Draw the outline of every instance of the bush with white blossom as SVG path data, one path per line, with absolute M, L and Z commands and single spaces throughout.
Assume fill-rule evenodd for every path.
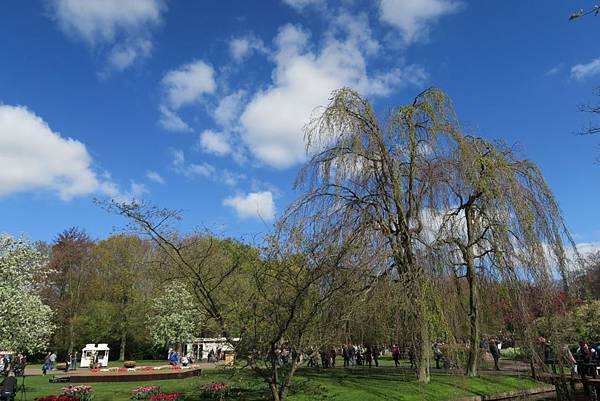
M 51 309 L 41 301 L 40 296 L 36 294 L 33 282 L 34 275 L 44 266 L 44 258 L 29 241 L 14 238 L 5 234 L 0 234 L 0 316 L 3 323 L 0 327 L 0 349 L 32 353 L 45 350 L 53 330 Z

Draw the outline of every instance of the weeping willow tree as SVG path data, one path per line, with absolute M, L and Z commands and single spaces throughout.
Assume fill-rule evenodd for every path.
M 388 269 L 393 271 L 402 287 L 404 311 L 417 358 L 417 373 L 419 381 L 428 383 L 431 349 L 427 297 L 432 291 L 424 260 L 418 256 L 423 250 L 423 210 L 431 207 L 433 182 L 437 179 L 435 170 L 436 150 L 443 143 L 458 134 L 453 111 L 445 94 L 435 89 L 429 89 L 418 95 L 412 103 L 393 110 L 384 124 L 380 122 L 368 101 L 349 88 L 342 88 L 333 93 L 330 103 L 304 127 L 308 151 L 312 156 L 300 173 L 295 187 L 306 191 L 299 201 L 292 206 L 288 213 L 319 216 L 318 220 L 331 227 L 342 227 L 348 231 L 364 232 L 373 238 L 369 245 L 383 246 L 388 252 Z
M 559 207 L 538 166 L 528 160 L 519 159 L 511 150 L 499 144 L 494 144 L 481 138 L 466 136 L 454 136 L 455 143 L 448 143 L 447 156 L 440 159 L 438 172 L 441 179 L 437 181 L 434 190 L 442 221 L 435 241 L 444 245 L 442 254 L 451 262 L 457 275 L 466 278 L 468 285 L 469 352 L 466 371 L 469 376 L 477 375 L 480 334 L 478 281 L 483 274 L 497 271 L 508 276 L 516 283 L 525 281 L 538 283 L 551 282 L 556 277 L 560 277 L 564 291 L 568 290 L 566 245 L 571 246 L 576 256 L 576 249 L 562 217 Z

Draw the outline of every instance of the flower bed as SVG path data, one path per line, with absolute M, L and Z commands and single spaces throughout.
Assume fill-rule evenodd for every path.
M 167 394 L 159 393 L 161 394 L 157 394 L 150 397 L 150 401 L 162 401 L 173 400 L 177 400 L 181 398 L 181 393 L 175 393 Z
M 135 388 L 132 392 L 132 396 L 131 398 L 135 400 L 147 399 L 151 399 L 152 396 L 160 394 L 160 387 L 158 386 L 142 386 Z
M 78 397 L 77 399 L 80 401 L 88 401 L 93 399 L 92 386 L 82 385 L 78 386 L 70 386 L 62 388 L 63 395 Z
M 77 396 L 67 395 L 62 394 L 64 395 L 52 395 L 35 398 L 36 401 L 78 401 L 81 399 Z
M 201 390 L 202 394 L 205 398 L 223 400 L 229 391 L 229 386 L 224 383 L 212 383 L 201 386 Z

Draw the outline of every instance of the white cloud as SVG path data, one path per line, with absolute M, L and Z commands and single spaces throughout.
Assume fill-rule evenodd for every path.
M 198 177 L 198 176 L 208 178 L 218 183 L 222 183 L 228 186 L 236 186 L 241 181 L 246 179 L 245 175 L 241 173 L 237 173 L 226 169 L 220 171 L 214 166 L 205 162 L 199 163 L 187 163 L 183 151 L 176 149 L 169 149 L 173 158 L 170 167 L 176 173 L 191 179 Z
M 340 32 L 344 33 L 347 36 L 346 40 L 361 49 L 367 54 L 371 55 L 377 53 L 380 49 L 381 45 L 374 37 L 369 22 L 368 15 L 365 13 L 354 15 L 347 12 L 341 12 L 333 19 L 332 30 L 332 34 L 336 35 Z
M 142 189 L 138 184 L 132 183 L 131 191 L 123 193 L 107 174 L 99 178 L 92 168 L 92 159 L 83 143 L 74 139 L 62 137 L 59 133 L 53 132 L 46 122 L 25 107 L 0 105 L 0 196 L 21 192 L 36 190 L 45 190 L 56 192 L 61 199 L 66 200 L 81 196 L 97 193 L 120 199 L 143 193 Z
M 243 90 L 238 90 L 238 91 L 222 98 L 214 112 L 215 121 L 223 127 L 227 129 L 232 129 L 238 122 L 238 118 L 241 113 L 243 106 L 243 102 L 247 93 Z
M 176 132 L 191 132 L 192 130 L 190 126 L 173 111 L 167 107 L 162 104 L 159 109 L 160 111 L 159 125 L 166 130 Z
M 139 41 L 125 45 L 116 45 L 111 51 L 109 57 L 109 63 L 115 70 L 123 70 L 133 64 L 138 57 L 149 57 L 152 50 L 152 42 L 148 40 L 139 40 Z
M 268 49 L 264 45 L 261 39 L 253 35 L 249 35 L 242 37 L 235 37 L 230 40 L 229 45 L 229 50 L 232 57 L 235 61 L 240 62 L 247 58 L 254 52 L 264 53 L 268 53 Z
M 226 185 L 231 186 L 235 186 L 241 181 L 246 179 L 246 177 L 244 174 L 232 172 L 228 170 L 224 170 L 222 176 L 222 180 Z
M 167 102 L 171 108 L 176 110 L 183 106 L 196 102 L 200 99 L 203 94 L 210 94 L 214 92 L 216 88 L 216 83 L 214 77 L 214 68 L 200 59 L 192 62 L 185 64 L 175 70 L 169 71 L 162 80 L 162 84 L 165 90 L 167 98 Z
M 547 70 L 543 75 L 547 77 L 555 75 L 559 73 L 563 70 L 564 66 L 564 63 L 561 63 Z
M 284 3 L 296 9 L 297 10 L 301 10 L 306 7 L 311 6 L 320 6 L 325 5 L 326 1 L 327 0 L 283 0 Z
M 257 92 L 246 106 L 240 118 L 242 128 L 241 137 L 252 153 L 260 160 L 277 168 L 285 168 L 303 161 L 306 153 L 302 127 L 309 121 L 312 111 L 317 107 L 326 103 L 332 91 L 343 86 L 353 87 L 364 95 L 385 95 L 393 88 L 408 83 L 420 83 L 425 75 L 421 68 L 415 66 L 397 67 L 388 72 L 378 76 L 369 76 L 367 72 L 367 62 L 361 50 L 360 41 L 353 37 L 343 40 L 332 37 L 327 38 L 321 50 L 316 53 L 308 48 L 309 35 L 299 27 L 292 25 L 285 25 L 275 39 L 276 49 L 274 56 L 276 67 L 272 74 L 273 84 L 264 90 Z
M 599 252 L 600 252 L 600 242 L 591 242 L 587 243 L 580 243 L 576 244 L 576 246 L 580 254 L 583 256 L 594 253 Z
M 179 174 L 183 175 L 189 178 L 192 178 L 196 176 L 200 176 L 209 178 L 213 178 L 216 173 L 216 168 L 210 164 L 204 162 L 200 164 L 190 163 L 186 164 L 184 152 L 181 150 L 171 149 L 171 153 L 173 157 L 171 166 L 172 170 Z
M 597 58 L 586 64 L 577 64 L 571 68 L 571 78 L 578 79 L 576 80 L 581 80 L 600 74 L 600 58 Z
M 431 25 L 442 16 L 458 12 L 462 9 L 464 5 L 461 1 L 453 0 L 380 0 L 379 11 L 380 20 L 397 28 L 401 33 L 405 43 L 409 44 L 420 39 L 426 39 Z
M 151 35 L 152 30 L 162 22 L 162 13 L 167 9 L 164 0 L 51 0 L 50 2 L 53 14 L 59 26 L 66 34 L 80 38 L 92 46 L 103 45 L 109 45 L 109 65 L 115 69 L 122 70 L 134 63 L 137 59 L 149 56 L 152 48 Z
M 138 198 L 143 197 L 143 195 L 147 194 L 150 192 L 147 186 L 141 183 L 138 183 L 134 181 L 133 180 L 130 184 L 130 191 L 129 191 L 131 195 L 130 198 Z
M 201 100 L 203 95 L 215 93 L 216 85 L 213 67 L 202 60 L 196 60 L 179 67 L 166 73 L 161 82 L 165 94 L 165 98 L 159 108 L 160 112 L 159 125 L 165 129 L 170 131 L 181 132 L 188 132 L 192 131 L 191 127 L 177 114 L 177 110 L 184 106 L 192 104 Z
M 199 140 L 199 144 L 202 150 L 208 153 L 214 154 L 219 156 L 223 156 L 231 153 L 231 148 L 228 142 L 227 137 L 223 133 L 210 130 L 204 130 L 200 135 Z
M 257 218 L 269 221 L 274 219 L 275 215 L 275 207 L 272 193 L 268 191 L 262 192 L 252 192 L 247 194 L 243 194 L 227 198 L 223 200 L 223 205 L 228 206 L 233 208 L 238 216 L 243 219 L 252 218 Z
M 164 184 L 165 182 L 164 178 L 157 172 L 149 170 L 149 171 L 146 172 L 146 178 L 150 179 L 149 180 L 159 184 Z

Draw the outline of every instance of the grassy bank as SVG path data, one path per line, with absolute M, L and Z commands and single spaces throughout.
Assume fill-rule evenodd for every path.
M 324 400 L 359 401 L 394 400 L 416 401 L 421 400 L 447 400 L 472 395 L 479 395 L 534 388 L 542 385 L 525 377 L 486 375 L 475 378 L 433 372 L 431 384 L 425 386 L 414 381 L 414 375 L 407 370 L 384 367 L 370 369 L 361 367 L 352 369 L 337 368 L 328 370 L 302 369 L 298 372 L 294 387 L 289 397 L 290 401 L 311 401 Z M 202 384 L 214 382 L 226 382 L 232 389 L 227 400 L 244 401 L 269 400 L 268 394 L 264 385 L 246 372 L 216 370 L 205 370 L 202 376 L 190 379 L 132 383 L 93 383 L 94 401 L 122 401 L 129 400 L 132 389 L 140 385 L 160 385 L 164 392 L 183 392 L 188 400 L 201 399 L 199 389 Z M 64 384 L 48 384 L 48 377 L 31 376 L 26 378 L 26 396 L 22 399 L 20 394 L 17 399 L 33 400 L 40 396 L 60 393 Z

